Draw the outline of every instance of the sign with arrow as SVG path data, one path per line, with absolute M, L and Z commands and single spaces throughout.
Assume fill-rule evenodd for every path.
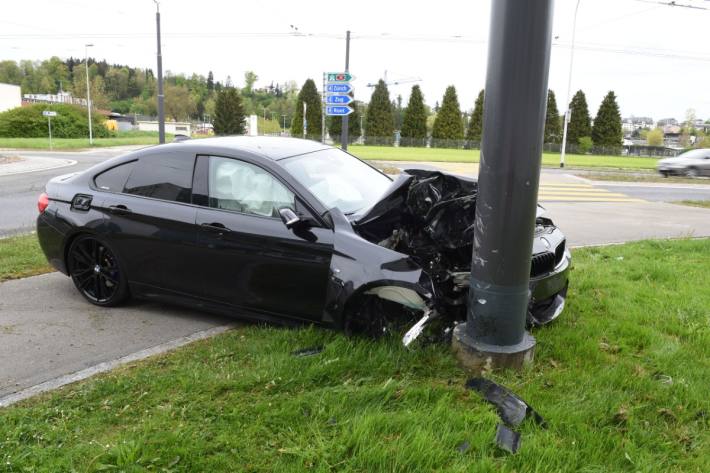
M 346 105 L 350 103 L 354 100 L 351 96 L 347 95 L 341 95 L 326 95 L 326 104 L 333 105 Z
M 331 116 L 346 116 L 350 114 L 354 111 L 351 107 L 347 106 L 326 106 L 326 115 Z
M 333 84 L 326 84 L 326 92 L 329 94 L 347 94 L 353 92 L 353 86 L 348 83 L 337 83 Z
M 347 72 L 330 72 L 326 73 L 327 82 L 348 82 L 352 81 L 355 77 Z

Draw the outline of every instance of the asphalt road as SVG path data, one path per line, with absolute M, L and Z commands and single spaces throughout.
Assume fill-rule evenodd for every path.
M 0 283 L 0 406 L 4 396 L 115 360 L 226 324 L 229 319 L 170 306 L 135 302 L 121 308 L 103 309 L 90 305 L 76 292 L 70 279 L 57 273 Z M 551 217 L 566 234 L 570 246 L 594 245 L 642 239 L 690 236 L 710 236 L 710 210 L 657 202 L 690 199 L 710 199 L 710 186 L 652 184 L 594 183 L 554 170 L 544 170 L 541 177 L 540 199 Z M 87 153 L 61 153 L 65 157 L 78 161 L 74 166 L 0 177 L 0 235 L 30 230 L 34 227 L 37 197 L 50 177 L 80 170 L 127 150 L 95 150 Z M 472 175 L 477 172 L 476 165 L 436 164 L 453 173 Z M 12 153 L 27 156 L 43 156 L 47 153 Z M 416 167 L 431 167 L 420 163 Z

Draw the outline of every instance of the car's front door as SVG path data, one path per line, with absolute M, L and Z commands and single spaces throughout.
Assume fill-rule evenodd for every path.
M 332 248 L 332 230 L 318 227 L 299 230 L 287 229 L 277 213 L 280 207 L 294 207 L 296 197 L 287 185 L 266 169 L 244 160 L 211 156 L 198 156 L 195 175 L 195 186 L 204 189 L 206 199 L 197 211 L 198 243 L 203 254 L 201 275 L 204 295 L 212 300 L 251 311 L 282 315 L 307 320 L 320 320 L 324 307 Z

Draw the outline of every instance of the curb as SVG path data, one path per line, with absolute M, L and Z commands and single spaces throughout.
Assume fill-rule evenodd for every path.
M 165 353 L 193 342 L 209 338 L 228 331 L 238 326 L 238 324 L 228 324 L 205 330 L 167 342 L 112 360 L 106 361 L 70 374 L 58 377 L 5 396 L 0 398 L 0 408 L 4 408 L 21 401 L 48 391 L 54 390 L 69 384 L 89 378 L 101 373 L 105 373 L 118 367 L 156 355 Z
M 33 172 L 37 172 L 55 169 L 72 166 L 77 164 L 77 160 L 66 159 L 48 158 L 44 157 L 41 159 L 49 159 L 56 162 L 35 168 L 27 169 L 21 169 L 16 171 L 4 172 L 0 166 L 0 177 L 28 173 Z M 32 158 L 25 157 L 24 159 L 31 162 Z M 11 166 L 13 163 L 2 165 L 5 166 Z

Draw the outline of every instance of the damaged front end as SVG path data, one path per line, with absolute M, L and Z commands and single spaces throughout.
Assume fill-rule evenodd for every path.
M 387 192 L 375 205 L 359 214 L 346 216 L 333 208 L 331 214 L 336 232 L 335 249 L 332 266 L 329 311 L 334 320 L 343 320 L 344 328 L 374 334 L 385 332 L 396 324 L 387 318 L 397 318 L 398 322 L 412 325 L 403 340 L 406 346 L 421 334 L 425 326 L 436 319 L 444 335 L 457 323 L 465 320 L 470 276 L 477 191 L 477 181 L 434 171 L 408 170 L 399 175 Z M 528 324 L 542 325 L 555 319 L 564 309 L 570 259 L 563 233 L 548 219 L 539 214 L 537 219 L 531 264 Z

